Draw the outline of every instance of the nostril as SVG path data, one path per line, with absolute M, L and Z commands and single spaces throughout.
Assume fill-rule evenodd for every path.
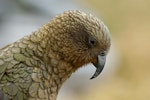
M 104 51 L 100 53 L 101 56 L 105 56 L 106 54 L 106 52 Z

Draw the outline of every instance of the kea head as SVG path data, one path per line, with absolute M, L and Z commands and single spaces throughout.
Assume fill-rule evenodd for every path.
M 53 46 L 53 50 L 56 52 L 58 52 L 59 56 L 65 61 L 71 64 L 74 70 L 75 70 L 84 65 L 90 63 L 94 63 L 92 64 L 96 67 L 96 71 L 95 74 L 90 78 L 92 79 L 96 77 L 100 74 L 104 67 L 106 60 L 106 56 L 109 50 L 111 45 L 111 41 L 110 36 L 108 29 L 101 20 L 89 14 L 86 14 L 82 12 L 75 10 L 77 11 L 68 11 L 55 17 L 51 22 L 51 28 L 52 28 L 51 32 L 51 36 L 55 42 L 50 44 Z

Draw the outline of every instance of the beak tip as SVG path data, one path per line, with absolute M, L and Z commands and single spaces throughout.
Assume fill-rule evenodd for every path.
M 92 80 L 94 77 L 93 76 L 89 79 Z
M 102 56 L 98 56 L 98 60 L 97 64 L 94 64 L 94 65 L 96 68 L 96 72 L 94 74 L 90 79 L 93 79 L 97 77 L 102 71 L 105 65 L 106 57 Z
M 95 78 L 100 74 L 102 70 L 100 71 L 98 68 L 94 74 L 90 79 L 94 79 Z

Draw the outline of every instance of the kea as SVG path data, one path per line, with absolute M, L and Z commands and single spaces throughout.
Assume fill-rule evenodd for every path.
M 91 78 L 92 79 L 96 77 L 100 74 L 104 67 L 106 59 L 106 55 L 107 55 L 111 45 L 111 40 L 109 31 L 105 24 L 99 19 L 90 14 L 85 13 L 77 10 L 72 11 L 67 11 L 62 14 L 58 15 L 49 22 L 41 27 L 40 29 L 34 32 L 30 35 L 26 36 L 19 40 L 0 49 L 0 100 L 56 100 L 59 91 L 62 85 L 71 75 L 71 74 L 84 65 L 91 63 L 97 68 L 94 74 Z

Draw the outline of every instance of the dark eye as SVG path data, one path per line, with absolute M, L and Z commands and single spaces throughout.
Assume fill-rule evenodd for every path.
M 93 46 L 97 45 L 96 44 L 96 39 L 92 37 L 90 37 L 89 40 L 89 44 Z

